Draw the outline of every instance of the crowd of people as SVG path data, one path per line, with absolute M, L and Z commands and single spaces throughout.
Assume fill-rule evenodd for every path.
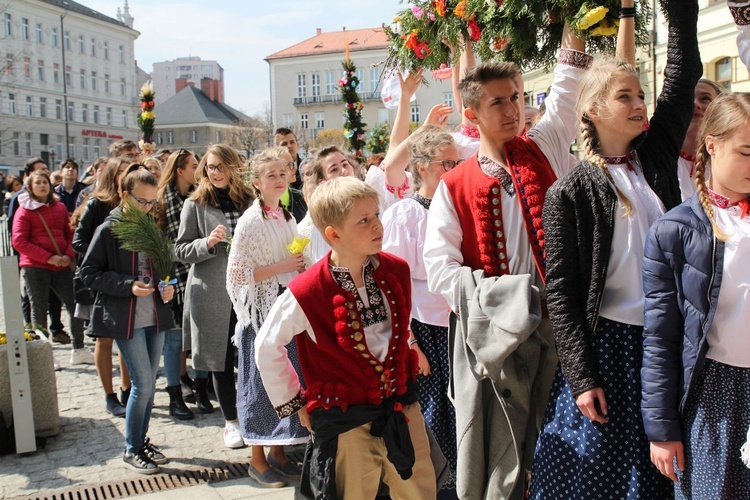
M 452 109 L 435 105 L 423 125 L 409 134 L 409 100 L 422 82 L 421 71 L 399 78 L 400 98 L 387 155 L 372 158 L 366 167 L 335 145 L 299 155 L 299 145 L 292 129 L 276 129 L 273 146 L 244 161 L 228 144 L 210 144 L 202 156 L 183 149 L 140 156 L 133 141 L 116 141 L 79 182 L 79 167 L 71 158 L 61 163 L 59 184 L 52 183 L 46 161 L 29 159 L 22 179 L 11 176 L 6 181 L 13 240 L 21 268 L 22 293 L 28 325 L 58 343 L 71 343 L 59 324 L 60 306 L 66 306 L 72 339 L 71 364 L 96 363 L 106 408 L 113 416 L 125 417 L 125 465 L 140 473 L 154 473 L 169 459 L 147 435 L 162 356 L 171 415 L 177 420 L 215 411 L 209 394 L 213 392 L 225 422 L 223 444 L 230 448 L 251 447 L 250 478 L 267 487 L 279 487 L 301 477 L 302 493 L 312 498 L 750 498 L 750 358 L 744 333 L 750 320 L 746 285 L 750 279 L 740 257 L 750 252 L 750 95 L 730 92 L 704 78 L 697 39 L 698 1 L 664 0 L 669 26 L 663 87 L 650 117 L 635 66 L 635 6 L 633 0 L 622 0 L 616 58 L 602 58 L 593 65 L 583 43 L 567 26 L 544 110 L 527 110 L 518 66 L 504 61 L 476 64 L 469 46 L 453 48 L 455 101 L 463 118 L 453 133 L 444 125 Z M 147 252 L 126 250 L 112 228 L 130 209 L 150 214 L 174 244 L 174 282 L 161 283 Z M 750 67 L 750 3 L 728 2 L 739 31 L 740 58 Z M 308 444 L 302 464 L 289 458 L 285 446 Z M 120 394 L 113 387 L 113 351 L 118 348 Z M 570 154 L 571 143 L 580 138 L 583 161 Z M 96 340 L 93 354 L 85 348 L 85 333 Z

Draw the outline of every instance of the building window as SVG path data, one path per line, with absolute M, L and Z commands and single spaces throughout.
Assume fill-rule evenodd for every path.
M 16 107 L 15 94 L 13 93 L 9 93 L 8 96 L 8 100 L 9 106 L 8 108 L 9 114 L 16 114 Z
M 29 20 L 26 18 L 22 18 L 21 21 L 21 29 L 22 39 L 24 40 L 28 40 L 29 38 Z
M 67 120 L 70 121 L 75 121 L 75 109 L 74 102 L 70 101 L 69 100 L 67 107 Z
M 30 117 L 33 116 L 33 100 L 31 96 L 26 96 L 26 115 Z
M 731 60 L 728 56 L 717 61 L 715 65 L 716 82 L 723 87 L 728 89 L 731 87 L 732 79 L 732 67 Z
M 122 126 L 123 128 L 127 128 L 128 126 L 128 119 L 127 112 L 126 110 L 122 110 L 121 115 L 122 122 Z
M 101 140 L 99 139 L 95 139 L 94 148 L 93 153 L 95 154 L 92 156 L 97 157 L 97 158 L 101 156 Z
M 389 121 L 389 113 L 388 109 L 384 108 L 379 108 L 378 111 L 378 124 L 387 124 Z
M 25 154 L 28 158 L 32 156 L 32 134 L 30 133 L 25 133 Z
M 92 56 L 96 56 L 96 43 L 94 38 L 91 38 L 90 41 L 90 55 Z
M 325 112 L 316 112 L 315 116 L 316 124 L 316 128 L 319 129 L 324 129 L 325 127 Z
M 42 147 L 42 149 L 45 149 L 46 145 L 47 147 L 49 143 L 48 134 L 41 134 L 39 135 L 40 139 L 40 144 Z
M 292 129 L 293 125 L 293 115 L 291 114 L 285 114 L 283 117 L 284 127 Z
M 17 132 L 13 132 L 12 140 L 13 144 L 13 154 L 16 156 L 20 156 L 20 146 L 19 133 Z
M 305 129 L 309 128 L 308 114 L 305 113 L 300 115 L 300 128 Z
M 24 56 L 23 61 L 23 73 L 25 78 L 30 78 L 30 58 Z
M 157 132 L 155 135 L 155 140 L 157 145 L 162 145 L 163 143 L 163 139 L 162 134 L 161 132 Z
M 171 145 L 174 144 L 174 136 L 172 131 L 168 131 L 170 132 L 167 132 L 167 144 Z
M 360 68 L 358 68 L 355 73 L 355 74 L 358 79 L 359 83 L 359 87 L 360 89 L 364 89 L 365 88 L 364 83 L 364 70 Z
M 84 138 L 83 141 L 82 150 L 82 154 L 83 160 L 87 162 L 90 160 L 89 151 L 89 147 L 90 141 L 88 138 Z
M 412 106 L 411 109 L 411 116 L 410 118 L 411 122 L 418 123 L 420 122 L 420 119 L 419 106 Z
M 65 69 L 65 81 L 67 85 L 68 86 L 72 86 L 71 79 L 71 68 L 70 66 L 66 66 Z
M 443 103 L 448 106 L 453 107 L 453 93 L 451 92 L 446 92 L 444 93 L 443 94 Z
M 57 135 L 56 138 L 56 149 L 57 157 L 59 158 L 63 158 L 62 155 L 62 150 L 63 136 L 61 135 Z
M 93 71 L 91 73 L 91 90 L 93 91 L 97 91 L 97 72 Z
M 85 53 L 85 45 L 84 36 L 79 34 L 78 39 L 78 51 L 81 55 Z
M 65 31 L 63 37 L 64 35 L 64 50 L 70 51 L 70 33 L 69 31 Z
M 51 28 L 51 40 L 52 46 L 53 48 L 57 48 L 58 44 L 58 31 L 56 27 Z
M 106 41 L 104 42 L 103 43 L 103 56 L 105 60 L 108 60 L 109 58 L 109 50 L 108 42 Z
M 60 83 L 59 72 L 59 64 L 57 63 L 53 63 L 53 80 L 55 84 L 59 84 Z
M 76 156 L 75 145 L 75 137 L 70 137 L 70 142 L 68 145 L 68 157 L 73 158 Z
M 58 99 L 56 99 L 55 104 L 55 117 L 57 120 L 61 120 L 64 118 L 62 117 L 63 109 L 62 100 Z
M 4 32 L 5 36 L 12 36 L 12 18 L 10 13 L 5 12 L 4 15 Z
M 195 130 L 190 130 L 189 132 L 190 142 L 193 143 L 197 143 L 197 131 Z
M 86 74 L 86 70 L 81 68 L 80 72 L 79 81 L 79 86 L 81 89 L 85 89 Z
M 106 74 L 104 76 L 104 89 L 105 93 L 109 93 L 110 91 L 110 85 L 109 76 L 110 75 Z
M 94 124 L 99 124 L 99 108 L 98 104 L 93 106 L 92 119 Z
M 329 70 L 326 74 L 326 95 L 332 95 L 336 93 L 335 72 Z
M 376 92 L 378 88 L 380 74 L 379 73 L 379 67 L 371 67 L 370 70 L 370 92 Z
M 126 84 L 124 78 L 121 78 L 120 81 L 120 95 L 123 96 L 125 95 Z
M 112 126 L 112 109 L 111 107 L 107 107 L 106 110 L 106 125 L 108 126 Z
M 47 103 L 47 98 L 45 97 L 40 97 L 40 117 L 42 118 L 46 118 L 47 116 L 47 111 L 46 107 Z
M 120 63 L 124 63 L 125 61 L 124 51 L 124 47 L 123 45 L 119 45 L 119 61 Z
M 85 103 L 83 104 L 82 105 L 82 110 L 81 121 L 84 123 L 88 123 L 88 109 L 89 105 Z
M 38 80 L 40 81 L 44 81 L 44 61 L 40 60 L 38 61 L 37 72 Z
M 42 24 L 40 23 L 36 23 L 36 42 L 41 44 L 43 40 L 42 35 Z
M 298 74 L 298 97 L 306 97 L 306 75 L 304 74 Z
M 312 92 L 312 96 L 315 97 L 319 97 L 321 93 L 320 74 L 316 73 L 311 74 Z

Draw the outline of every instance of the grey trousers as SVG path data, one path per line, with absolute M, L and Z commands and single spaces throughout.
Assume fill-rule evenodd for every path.
M 23 267 L 21 272 L 31 304 L 31 317 L 33 326 L 45 326 L 47 322 L 47 315 L 49 295 L 50 290 L 55 293 L 67 310 L 73 348 L 78 349 L 84 347 L 84 321 L 74 317 L 75 304 L 73 282 L 73 272 L 68 269 L 56 271 L 33 267 Z

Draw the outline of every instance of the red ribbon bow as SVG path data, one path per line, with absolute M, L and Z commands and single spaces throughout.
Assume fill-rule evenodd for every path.
M 745 217 L 750 211 L 750 200 L 746 198 L 738 202 L 737 206 L 739 207 L 741 211 L 740 216 L 741 219 Z

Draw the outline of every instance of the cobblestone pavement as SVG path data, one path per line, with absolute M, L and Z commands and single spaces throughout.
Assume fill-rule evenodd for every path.
M 0 456 L 0 498 L 9 499 L 42 495 L 64 488 L 75 488 L 94 483 L 113 482 L 144 477 L 122 466 L 122 454 L 124 450 L 124 418 L 113 418 L 105 411 L 104 396 L 93 364 L 71 367 L 69 363 L 70 346 L 54 345 L 54 357 L 62 367 L 56 374 L 61 427 L 59 435 L 47 439 L 45 446 L 30 454 Z M 165 378 L 161 375 L 157 381 L 157 390 L 149 434 L 151 441 L 160 446 L 171 461 L 161 469 L 165 472 L 219 466 L 225 463 L 249 463 L 249 448 L 234 450 L 226 448 L 223 443 L 223 419 L 217 404 L 214 414 L 204 415 L 196 414 L 194 420 L 177 421 L 168 415 L 168 396 L 165 390 Z M 261 489 L 250 478 L 246 478 L 146 495 L 150 498 L 171 498 L 232 499 L 247 498 L 284 499 L 303 498 L 296 488 L 289 487 L 278 490 Z M 0 331 L 4 331 L 4 320 L 0 301 Z M 93 348 L 93 341 L 86 339 L 87 347 Z M 120 381 L 116 368 L 114 384 Z

